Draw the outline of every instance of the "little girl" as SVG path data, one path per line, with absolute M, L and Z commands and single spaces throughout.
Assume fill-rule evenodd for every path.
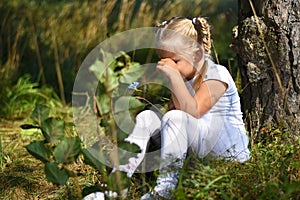
M 201 158 L 208 157 L 221 158 L 234 161 L 243 162 L 249 159 L 248 139 L 242 118 L 242 113 L 240 107 L 240 99 L 234 82 L 228 70 L 223 66 L 215 64 L 210 58 L 210 51 L 211 45 L 209 25 L 204 18 L 195 18 L 191 19 L 184 17 L 174 17 L 158 26 L 156 36 L 157 53 L 161 57 L 156 68 L 168 78 L 172 95 L 172 101 L 174 108 L 161 117 L 152 111 L 148 110 L 142 112 L 137 115 L 135 127 L 130 135 L 124 140 L 138 145 L 143 150 L 137 157 L 129 159 L 129 163 L 119 167 L 120 170 L 126 171 L 129 177 L 133 174 L 135 170 L 143 160 L 148 142 L 151 137 L 159 138 L 161 143 L 161 160 L 159 174 L 156 185 L 152 191 L 144 195 L 141 199 L 155 199 L 160 197 L 171 198 L 171 190 L 175 189 L 178 181 L 179 171 L 182 166 L 188 150 L 192 150 Z

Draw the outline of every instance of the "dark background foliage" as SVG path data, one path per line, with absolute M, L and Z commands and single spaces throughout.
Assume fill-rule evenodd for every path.
M 1 34 L 0 41 L 0 57 L 1 61 L 0 66 L 0 85 L 7 85 L 14 84 L 18 78 L 26 74 L 30 74 L 32 81 L 41 83 L 41 85 L 53 87 L 63 100 L 70 101 L 74 79 L 82 61 L 89 52 L 97 45 L 108 37 L 125 30 L 140 27 L 153 26 L 173 16 L 202 16 L 207 17 L 212 26 L 212 35 L 215 49 L 214 50 L 217 54 L 219 62 L 236 70 L 235 54 L 229 48 L 231 40 L 231 31 L 233 26 L 237 24 L 237 3 L 233 0 L 228 0 L 224 1 L 192 0 L 185 1 L 181 0 L 165 1 L 166 0 L 145 1 L 137 0 L 125 1 L 118 0 L 106 1 L 102 0 L 94 1 L 62 1 L 22 0 L 5 0 L 0 2 L 0 17 L 2 20 L 0 27 Z M 145 53 L 135 57 L 136 61 L 145 62 L 147 56 L 147 52 L 143 52 Z M 155 55 L 153 55 L 151 61 L 155 61 Z

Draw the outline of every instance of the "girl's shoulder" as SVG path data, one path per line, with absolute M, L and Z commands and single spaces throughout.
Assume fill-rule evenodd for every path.
M 233 79 L 229 71 L 225 66 L 217 64 L 210 60 L 209 63 L 209 65 L 204 81 L 211 80 L 218 80 L 227 84 L 228 87 L 227 88 L 226 93 L 228 94 L 232 94 L 237 92 L 237 88 Z
M 225 66 L 214 63 L 213 61 L 209 60 L 209 63 L 208 67 L 207 72 L 204 78 L 204 81 L 209 80 L 219 80 L 228 84 L 230 84 L 232 78 L 231 75 Z

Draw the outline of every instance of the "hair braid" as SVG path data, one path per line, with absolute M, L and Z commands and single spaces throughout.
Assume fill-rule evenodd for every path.
M 201 17 L 197 17 L 199 18 L 194 18 L 195 20 L 194 24 L 196 29 L 197 29 L 198 35 L 198 42 L 203 44 L 204 49 L 207 54 L 210 54 L 211 52 L 211 43 L 210 26 L 205 18 Z
M 196 30 L 197 30 L 198 36 L 197 42 L 198 42 L 203 45 L 204 50 L 207 55 L 209 56 L 211 52 L 211 43 L 210 26 L 205 18 L 201 17 L 196 17 L 198 18 L 193 18 L 193 20 L 192 21 L 194 25 Z M 203 80 L 208 69 L 208 62 L 205 58 L 205 61 L 202 67 L 199 72 L 198 76 L 193 85 L 193 89 L 198 90 L 200 87 Z

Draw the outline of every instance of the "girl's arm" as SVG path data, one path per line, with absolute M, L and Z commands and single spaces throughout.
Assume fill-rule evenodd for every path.
M 178 101 L 175 95 L 172 93 L 171 98 L 170 104 L 171 104 L 173 105 L 169 107 L 169 110 L 171 110 L 175 109 L 180 110 L 180 106 Z
M 172 93 L 177 101 L 178 101 L 180 110 L 184 111 L 190 114 L 196 118 L 199 118 L 207 112 L 218 100 L 222 96 L 226 90 L 227 84 L 217 80 L 209 80 L 202 83 L 200 88 L 196 92 L 195 97 L 191 96 L 185 84 L 181 75 L 177 69 L 173 66 L 163 65 L 158 65 L 158 69 L 164 73 L 168 77 L 170 81 Z
M 179 103 L 180 110 L 184 111 L 190 114 L 196 118 L 199 118 L 207 112 L 218 100 L 224 93 L 227 87 L 228 86 L 224 83 L 220 81 L 214 80 L 209 80 L 202 83 L 201 86 L 196 93 L 194 97 L 191 96 L 184 82 L 181 77 L 175 78 L 174 77 L 170 79 L 171 83 L 172 90 L 174 94 Z

